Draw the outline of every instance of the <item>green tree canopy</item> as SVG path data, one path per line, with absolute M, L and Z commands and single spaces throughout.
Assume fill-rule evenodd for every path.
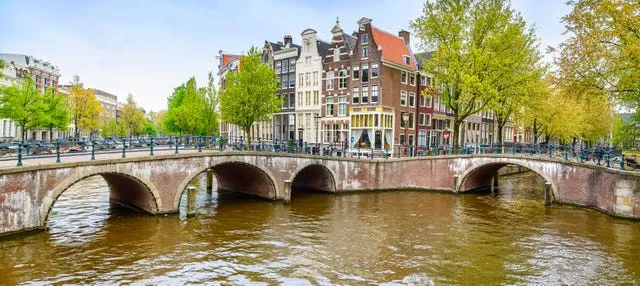
M 184 97 L 180 106 L 173 110 L 174 117 L 176 125 L 179 127 L 180 131 L 194 135 L 201 134 L 204 127 L 202 108 L 204 101 L 197 87 L 196 81 L 194 77 L 189 79 L 185 85 Z
M 519 89 L 511 88 L 508 83 L 499 84 L 506 76 L 524 77 L 520 71 L 534 57 L 526 54 L 535 50 L 535 38 L 532 32 L 527 30 L 525 24 L 520 15 L 515 12 L 502 0 L 439 0 L 425 2 L 422 16 L 410 23 L 424 47 L 434 51 L 430 60 L 425 61 L 425 72 L 434 74 L 437 88 L 444 102 L 453 113 L 453 142 L 458 145 L 460 125 L 469 116 L 498 105 L 495 100 L 503 96 L 511 96 L 517 93 Z M 526 80 L 522 80 L 519 84 L 526 85 Z M 523 55 L 528 57 L 522 61 Z
M 261 53 L 253 46 L 247 55 L 240 58 L 240 66 L 238 71 L 229 73 L 226 79 L 227 85 L 220 95 L 220 108 L 222 120 L 238 126 L 245 132 L 246 138 L 250 139 L 249 135 L 250 129 L 253 123 L 270 119 L 272 114 L 279 111 L 282 101 L 276 94 L 278 87 L 278 82 L 275 71 L 260 60 Z
M 9 86 L 0 86 L 0 96 L 3 103 L 0 107 L 0 115 L 4 117 L 12 119 L 21 130 L 21 140 L 26 140 L 27 130 L 38 127 L 43 120 L 46 107 L 42 97 L 36 88 L 34 82 L 31 77 L 27 76 L 20 84 Z
M 129 94 L 127 98 L 127 103 L 123 107 L 121 116 L 119 120 L 122 125 L 126 130 L 126 136 L 140 134 L 143 130 L 146 121 L 144 113 L 137 105 L 137 104 L 133 98 L 133 95 Z
M 71 116 L 71 120 L 75 127 L 75 134 L 74 136 L 78 141 L 80 132 L 82 130 L 97 131 L 100 127 L 100 115 L 104 112 L 99 102 L 96 97 L 93 89 L 85 89 L 82 84 L 78 82 L 74 82 L 71 86 L 68 100 L 69 108 L 69 112 Z
M 219 132 L 219 121 L 218 106 L 219 102 L 218 93 L 215 87 L 215 83 L 213 73 L 209 71 L 208 78 L 208 82 L 207 86 L 202 89 L 201 94 L 203 101 L 202 110 L 204 123 L 205 135 L 217 135 Z
M 53 129 L 63 130 L 67 130 L 70 120 L 70 115 L 67 108 L 68 104 L 68 99 L 66 95 L 62 94 L 56 94 L 54 89 L 51 87 L 43 97 L 43 103 L 45 107 L 44 113 L 42 117 L 42 121 L 40 122 L 40 126 L 48 129 L 50 138 L 49 139 L 51 142 L 53 134 L 52 133 Z

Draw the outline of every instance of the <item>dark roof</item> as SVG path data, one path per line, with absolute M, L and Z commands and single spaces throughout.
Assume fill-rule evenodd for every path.
M 269 42 L 272 52 L 275 52 L 281 49 L 282 47 L 281 45 L 277 43 Z
M 346 33 L 344 33 L 342 34 L 345 44 L 345 45 L 349 51 L 352 51 L 355 46 L 357 38 L 353 36 Z
M 423 52 L 419 53 L 416 53 L 415 56 L 419 70 L 420 69 L 423 67 L 423 60 L 427 60 L 431 59 L 432 55 L 433 52 Z
M 318 52 L 321 57 L 326 57 L 324 56 L 328 55 L 328 50 L 330 47 L 330 43 L 325 42 L 321 40 L 317 40 L 317 48 Z

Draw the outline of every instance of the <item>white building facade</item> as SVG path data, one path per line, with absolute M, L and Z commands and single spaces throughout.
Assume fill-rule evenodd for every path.
M 329 44 L 318 39 L 316 30 L 311 29 L 306 29 L 301 33 L 302 39 L 301 52 L 296 63 L 297 68 L 296 73 L 297 82 L 296 87 L 296 106 L 295 110 L 298 135 L 298 139 L 304 142 L 313 143 L 321 142 L 321 136 L 319 128 L 321 113 L 322 79 L 323 63 L 323 59 L 329 47 Z

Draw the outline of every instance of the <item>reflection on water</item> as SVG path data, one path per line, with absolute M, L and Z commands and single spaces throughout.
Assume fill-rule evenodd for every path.
M 102 284 L 125 283 L 148 284 L 175 284 L 217 282 L 236 284 L 318 284 L 322 285 L 335 284 L 490 284 L 640 284 L 640 222 L 612 218 L 596 211 L 559 205 L 544 207 L 543 198 L 544 181 L 531 174 L 501 177 L 500 195 L 453 195 L 438 193 L 404 191 L 337 195 L 309 193 L 295 194 L 290 205 L 224 194 L 206 195 L 204 177 L 193 183 L 200 188 L 197 199 L 198 216 L 188 218 L 182 214 L 155 217 L 108 205 L 108 187 L 100 177 L 94 177 L 81 182 L 63 194 L 52 211 L 49 231 L 0 240 L 0 284 L 36 283 Z

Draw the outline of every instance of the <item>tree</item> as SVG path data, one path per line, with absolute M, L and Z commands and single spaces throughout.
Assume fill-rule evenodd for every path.
M 622 119 L 622 115 L 616 115 L 613 121 L 612 128 L 613 134 L 612 143 L 617 146 L 619 146 L 624 149 L 629 149 L 637 147 L 637 141 L 640 136 L 640 130 L 637 125 L 640 124 L 639 118 L 639 114 L 635 113 L 625 115 L 626 119 Z
M 270 119 L 272 114 L 279 111 L 282 101 L 276 94 L 278 87 L 278 81 L 274 70 L 260 60 L 260 54 L 256 48 L 252 47 L 247 55 L 240 58 L 240 67 L 238 71 L 227 74 L 227 85 L 220 95 L 220 108 L 222 120 L 238 126 L 244 131 L 249 144 L 251 139 L 249 134 L 252 123 Z
M 443 101 L 453 112 L 453 145 L 459 144 L 460 126 L 467 117 L 494 106 L 497 96 L 508 96 L 511 92 L 499 92 L 498 87 L 502 78 L 517 71 L 520 65 L 513 62 L 531 49 L 517 50 L 523 47 L 528 48 L 532 39 L 531 33 L 524 32 L 525 26 L 520 16 L 508 7 L 503 0 L 453 0 L 449 1 L 439 0 L 425 3 L 422 16 L 411 22 L 412 27 L 421 41 L 423 46 L 434 50 L 431 59 L 425 62 L 425 72 L 433 74 Z
M 122 125 L 126 130 L 126 135 L 128 136 L 138 134 L 143 130 L 146 120 L 143 111 L 138 107 L 131 94 L 129 94 L 127 98 L 127 103 L 123 107 L 121 116 L 119 120 Z
M 21 130 L 21 140 L 25 141 L 28 129 L 37 127 L 43 120 L 44 114 L 46 107 L 43 102 L 43 99 L 35 86 L 35 84 L 31 77 L 27 76 L 19 85 L 6 86 L 0 87 L 0 95 L 2 98 L 2 104 L 0 107 L 0 115 L 12 119 Z
M 4 77 L 3 76 L 3 70 L 5 66 L 5 64 L 4 60 L 0 59 L 0 78 Z
M 171 134 L 171 132 L 168 132 L 165 127 L 165 122 L 167 115 L 167 110 L 161 110 L 157 112 L 154 122 L 157 132 L 165 134 Z
M 184 97 L 180 105 L 173 110 L 173 118 L 180 131 L 185 133 L 189 133 L 193 135 L 201 134 L 204 126 L 202 107 L 204 105 L 204 101 L 197 87 L 195 78 L 193 77 L 186 82 L 184 92 Z
M 586 91 L 592 94 L 599 93 L 603 94 L 633 108 L 637 107 L 640 101 L 640 6 L 636 0 L 572 0 L 567 3 L 573 6 L 573 10 L 563 18 L 567 34 L 571 36 L 559 46 L 559 54 L 556 61 L 559 68 L 558 78 L 562 85 L 570 89 Z
M 104 112 L 99 102 L 96 97 L 93 89 L 86 89 L 77 81 L 71 84 L 69 102 L 69 111 L 71 115 L 71 120 L 75 127 L 75 132 L 74 137 L 78 141 L 81 130 L 85 130 L 94 131 L 99 129 L 100 125 L 100 115 Z
M 118 125 L 116 119 L 112 118 L 111 118 L 104 124 L 101 130 L 101 136 L 104 138 L 112 137 L 116 136 L 117 131 L 118 129 Z
M 50 88 L 44 96 L 43 98 L 43 102 L 45 109 L 40 126 L 49 129 L 49 140 L 52 141 L 53 129 L 63 130 L 67 130 L 69 124 L 70 118 L 69 112 L 67 108 L 68 104 L 68 100 L 66 96 L 62 94 L 56 94 L 54 89 Z
M 182 84 L 174 89 L 173 93 L 168 99 L 168 111 L 165 119 L 163 122 L 165 131 L 168 133 L 181 133 L 182 131 L 178 125 L 177 125 L 175 117 L 176 117 L 177 109 L 181 106 L 183 101 L 186 94 L 186 85 Z
M 215 83 L 213 73 L 209 71 L 208 78 L 208 82 L 207 86 L 203 89 L 201 93 L 203 98 L 203 103 L 202 108 L 204 123 L 205 135 L 217 135 L 219 131 L 218 114 L 217 110 L 219 102 L 218 93 L 215 87 Z
M 146 118 L 145 121 L 143 128 L 141 132 L 142 134 L 147 135 L 157 135 L 157 131 L 155 126 L 153 122 L 150 119 Z

